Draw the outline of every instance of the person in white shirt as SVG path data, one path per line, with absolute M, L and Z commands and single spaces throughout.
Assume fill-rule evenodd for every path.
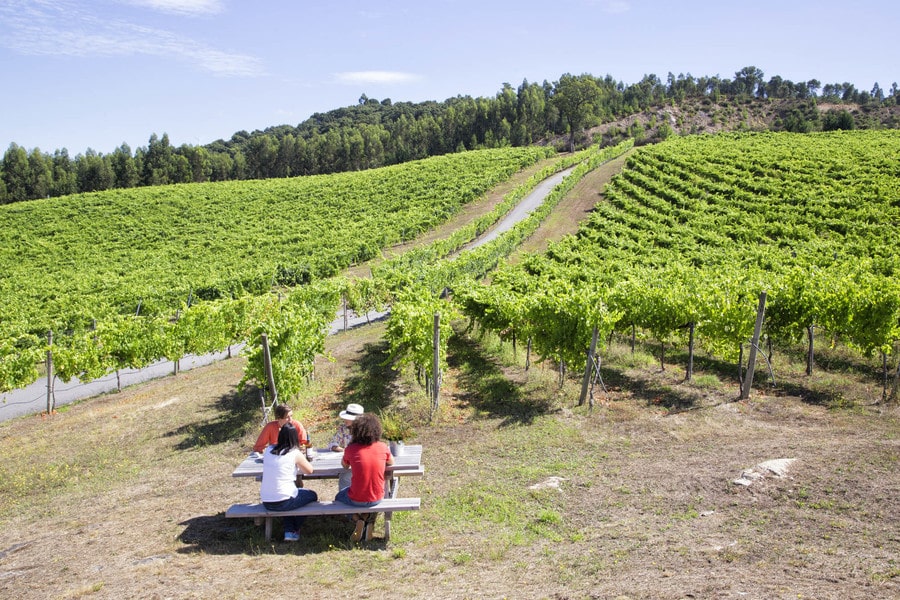
M 288 421 L 279 431 L 277 443 L 266 447 L 263 454 L 263 472 L 260 493 L 261 500 L 268 511 L 286 511 L 301 507 L 317 500 L 317 493 L 311 490 L 296 487 L 296 479 L 298 471 L 310 475 L 313 471 L 313 467 L 300 450 L 298 430 Z M 284 541 L 291 542 L 300 540 L 298 531 L 303 518 L 295 516 L 284 516 Z

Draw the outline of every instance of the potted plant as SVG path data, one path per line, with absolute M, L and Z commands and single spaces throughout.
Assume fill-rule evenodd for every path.
M 400 414 L 394 411 L 383 411 L 380 416 L 382 427 L 382 436 L 388 441 L 391 452 L 394 456 L 400 456 L 403 452 L 405 441 L 413 439 L 416 436 L 412 425 Z

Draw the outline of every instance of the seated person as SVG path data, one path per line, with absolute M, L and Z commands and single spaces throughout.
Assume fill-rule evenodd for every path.
M 369 507 L 377 504 L 384 498 L 385 484 L 385 467 L 393 464 L 394 460 L 386 444 L 380 440 L 382 429 L 380 421 L 376 415 L 370 413 L 361 415 L 354 420 L 350 426 L 352 438 L 351 443 L 345 448 L 341 466 L 350 469 L 352 475 L 350 485 L 340 490 L 334 500 L 353 506 Z M 360 515 L 355 515 L 356 522 L 355 530 L 351 538 L 355 542 L 361 539 L 364 528 L 368 525 L 366 539 L 371 540 L 373 536 L 373 526 L 377 513 L 372 513 L 365 519 Z
M 298 488 L 295 484 L 298 472 L 311 475 L 314 467 L 308 462 L 299 446 L 298 430 L 288 422 L 279 429 L 277 444 L 266 447 L 263 456 L 263 472 L 260 493 L 260 499 L 268 511 L 286 511 L 301 507 L 317 500 L 316 492 L 303 488 Z M 300 540 L 298 531 L 303 518 L 295 516 L 284 516 L 283 520 L 284 524 L 284 541 L 291 542 Z
M 364 413 L 363 407 L 358 404 L 352 403 L 347 405 L 346 409 L 338 415 L 342 420 L 338 427 L 336 432 L 328 446 L 330 450 L 337 452 L 343 451 L 351 441 L 350 426 L 355 419 Z
M 309 445 L 309 441 L 308 434 L 302 424 L 292 418 L 292 411 L 286 404 L 280 404 L 275 407 L 274 412 L 275 420 L 268 423 L 264 426 L 257 440 L 252 449 L 254 453 L 261 453 L 267 446 L 276 444 L 278 439 L 279 433 L 284 424 L 289 423 L 297 430 L 299 443 L 302 445 Z

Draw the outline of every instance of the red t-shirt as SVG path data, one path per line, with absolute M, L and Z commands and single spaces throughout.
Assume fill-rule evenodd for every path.
M 352 476 L 348 497 L 355 502 L 374 502 L 380 500 L 384 497 L 384 478 L 386 464 L 390 457 L 390 451 L 385 443 L 379 441 L 367 446 L 351 443 L 344 451 L 343 461 L 350 465 Z

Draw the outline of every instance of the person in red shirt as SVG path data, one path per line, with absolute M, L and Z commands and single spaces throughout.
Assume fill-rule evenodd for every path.
M 351 424 L 352 441 L 344 450 L 342 465 L 351 470 L 351 481 L 349 487 L 341 489 L 334 500 L 351 506 L 368 507 L 378 504 L 384 497 L 385 467 L 393 464 L 394 460 L 386 444 L 380 440 L 382 433 L 382 427 L 377 415 L 366 413 L 357 417 Z M 378 513 L 372 513 L 366 520 L 359 514 L 355 515 L 356 523 L 354 532 L 350 539 L 360 541 L 367 524 L 368 528 L 366 539 L 372 540 L 374 520 Z
M 292 411 L 286 404 L 280 404 L 275 407 L 274 412 L 275 420 L 268 423 L 264 426 L 256 442 L 253 447 L 253 452 L 260 453 L 264 451 L 267 446 L 277 444 L 279 432 L 285 423 L 291 423 L 298 432 L 298 438 L 301 445 L 309 446 L 309 439 L 308 434 L 304 427 L 297 421 L 292 418 Z

